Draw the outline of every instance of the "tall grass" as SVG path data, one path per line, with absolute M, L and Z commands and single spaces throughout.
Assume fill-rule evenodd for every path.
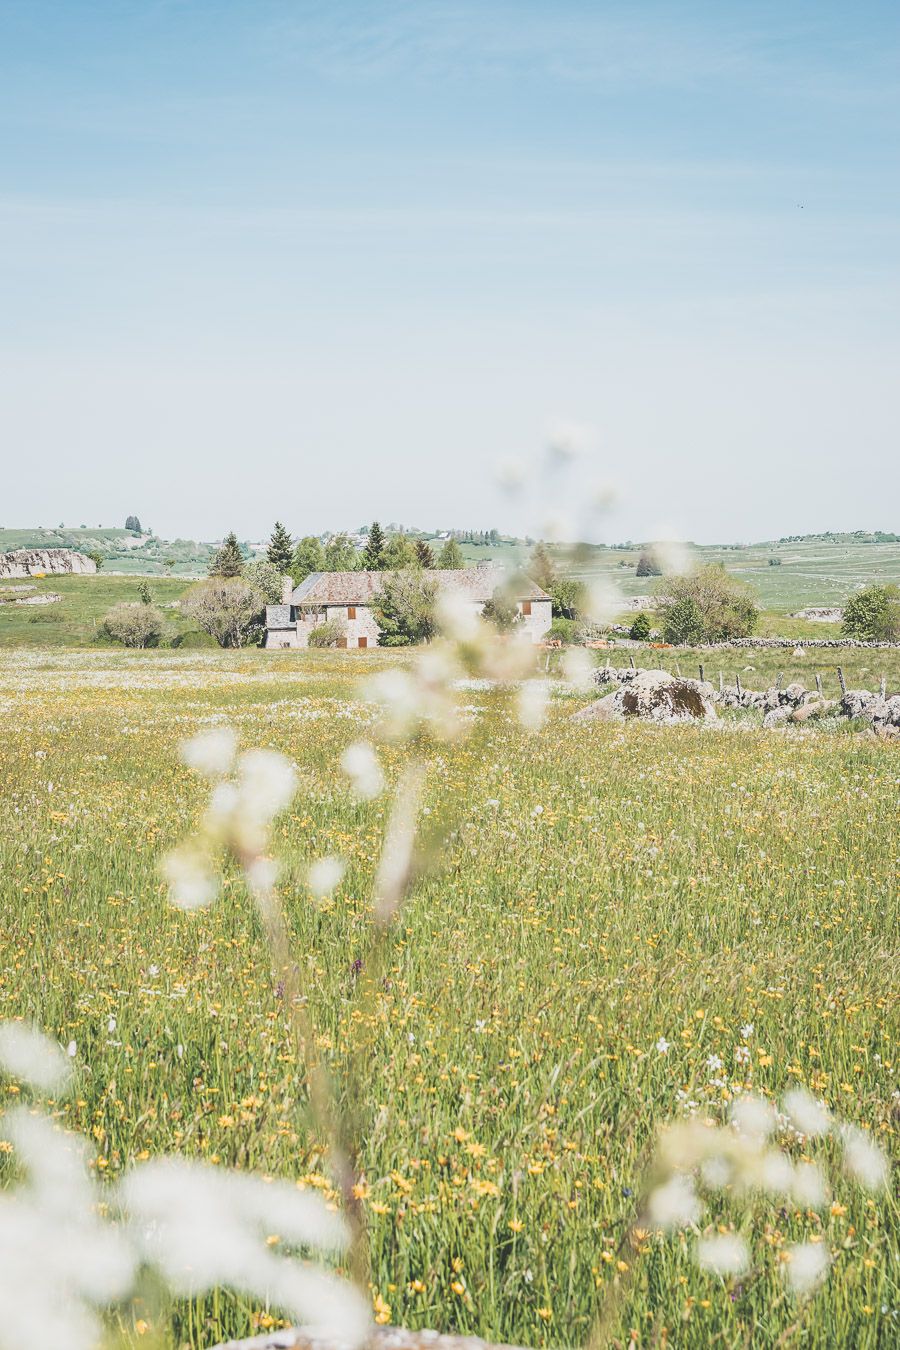
M 484 736 L 430 754 L 424 804 L 436 814 L 451 796 L 465 809 L 443 867 L 418 887 L 394 937 L 376 1001 L 362 1020 L 353 1003 L 386 804 L 354 802 L 337 772 L 342 749 L 368 728 L 372 713 L 358 698 L 360 675 L 407 659 L 376 652 L 362 660 L 336 654 L 70 655 L 0 663 L 0 1017 L 29 1014 L 64 1043 L 76 1040 L 80 1082 L 58 1116 L 96 1141 L 99 1172 L 114 1177 L 136 1158 L 171 1151 L 291 1178 L 334 1194 L 306 1115 L 307 1085 L 270 979 L 262 934 L 238 872 L 227 876 L 224 904 L 190 915 L 169 907 L 156 863 L 197 818 L 204 790 L 178 763 L 177 743 L 200 728 L 228 720 L 246 745 L 274 746 L 299 766 L 302 790 L 280 829 L 281 893 L 323 1053 L 337 1083 L 358 1045 L 366 1051 L 362 1201 L 368 1214 L 373 1305 L 380 1320 L 458 1330 L 523 1344 L 583 1345 L 599 1302 L 622 1286 L 613 1334 L 620 1343 L 730 1344 L 887 1345 L 895 1340 L 900 1303 L 889 1265 L 898 1230 L 896 1200 L 844 1186 L 824 1214 L 761 1202 L 743 1223 L 755 1256 L 752 1274 L 734 1283 L 698 1271 L 687 1239 L 647 1233 L 624 1245 L 658 1126 L 683 1112 L 721 1118 L 738 1087 L 773 1095 L 798 1082 L 888 1143 L 894 1138 L 897 935 L 897 747 L 857 736 L 571 724 L 577 699 L 558 702 L 543 732 L 526 736 L 487 690 L 465 695 Z M 272 1314 L 230 1294 L 194 1306 L 167 1304 L 149 1318 L 171 1344 L 203 1345 L 272 1324 Z M 786 1243 L 822 1236 L 835 1254 L 831 1278 L 816 1299 L 801 1305 L 787 1292 L 778 1267 Z M 348 859 L 346 876 L 332 898 L 314 903 L 305 881 L 310 862 L 332 852 Z M 390 778 L 399 776 L 409 752 L 395 747 L 383 755 Z M 725 1227 L 741 1217 L 724 1207 L 712 1216 Z M 134 1326 L 148 1311 L 136 1304 L 124 1320 Z

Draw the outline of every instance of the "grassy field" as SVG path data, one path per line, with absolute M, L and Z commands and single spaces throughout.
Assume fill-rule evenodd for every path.
M 64 575 L 0 582 L 0 597 L 52 594 L 61 596 L 59 603 L 34 606 L 0 603 L 0 646 L 82 647 L 97 643 L 99 623 L 114 603 L 139 601 L 141 578 L 111 575 L 102 571 L 97 575 L 81 576 Z M 149 582 L 154 603 L 166 608 L 166 616 L 173 636 L 182 636 L 188 629 L 176 604 L 189 583 L 180 578 L 155 577 Z M 34 589 L 20 592 L 4 591 L 3 587 L 26 586 Z
M 355 962 L 365 949 L 368 899 L 384 821 L 384 800 L 359 805 L 348 796 L 336 767 L 344 745 L 368 732 L 373 713 L 361 699 L 362 678 L 411 659 L 391 653 L 0 652 L 0 1016 L 31 1015 L 64 1043 L 77 1042 L 77 1092 L 55 1108 L 62 1121 L 92 1135 L 98 1172 L 113 1179 L 135 1159 L 169 1150 L 291 1178 L 332 1193 L 305 1116 L 306 1084 L 283 1024 L 256 918 L 236 876 L 216 908 L 187 915 L 167 905 L 157 860 L 196 820 L 204 790 L 178 763 L 178 741 L 202 727 L 232 723 L 246 746 L 275 746 L 298 763 L 302 789 L 280 828 L 281 886 L 325 1053 L 338 1083 L 359 1036 L 371 1039 L 362 1118 L 373 1297 L 392 1322 L 465 1331 L 528 1345 L 582 1345 L 598 1303 L 620 1288 L 617 1345 L 887 1346 L 896 1343 L 900 1299 L 891 1265 L 899 1228 L 896 1196 L 869 1196 L 844 1179 L 822 1213 L 760 1200 L 748 1219 L 724 1205 L 703 1222 L 742 1225 L 755 1253 L 753 1272 L 737 1284 L 698 1271 L 685 1237 L 650 1234 L 622 1249 L 658 1126 L 690 1110 L 721 1120 L 735 1091 L 749 1087 L 773 1097 L 799 1082 L 890 1146 L 896 1133 L 897 809 L 899 747 L 852 734 L 572 724 L 579 698 L 555 699 L 544 731 L 526 735 L 487 690 L 464 691 L 480 738 L 430 754 L 426 802 L 436 814 L 449 799 L 462 805 L 462 822 L 443 869 L 419 885 L 397 930 L 376 1010 L 364 1028 L 355 1013 Z M 269 1315 L 225 1294 L 199 1305 L 139 1303 L 122 1315 L 127 1329 L 143 1318 L 168 1344 L 200 1346 L 270 1325 Z M 786 1243 L 812 1237 L 829 1243 L 834 1263 L 826 1288 L 806 1305 L 787 1294 L 777 1268 Z M 347 876 L 331 900 L 314 904 L 304 881 L 309 862 L 330 852 L 348 859 Z M 390 779 L 400 773 L 406 750 L 384 752 Z M 856 683 L 873 654 L 847 656 Z

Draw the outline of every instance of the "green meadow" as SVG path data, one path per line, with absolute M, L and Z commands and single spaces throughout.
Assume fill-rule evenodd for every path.
M 307 1107 L 307 1088 L 246 886 L 230 871 L 220 901 L 193 914 L 170 907 L 158 860 L 199 818 L 205 789 L 178 761 L 179 741 L 209 726 L 234 725 L 244 746 L 275 747 L 297 763 L 301 789 L 276 830 L 280 885 L 310 1015 L 340 1100 L 358 1114 L 373 1309 L 382 1322 L 466 1332 L 520 1345 L 584 1345 L 597 1309 L 609 1310 L 611 1345 L 870 1347 L 897 1344 L 897 1193 L 867 1193 L 841 1173 L 836 1142 L 793 1144 L 794 1157 L 816 1156 L 832 1170 L 830 1199 L 816 1209 L 756 1194 L 747 1208 L 718 1193 L 696 1225 L 672 1234 L 632 1228 L 660 1126 L 686 1116 L 724 1121 L 733 1098 L 751 1089 L 773 1100 L 798 1083 L 895 1152 L 898 922 L 898 746 L 846 731 L 770 731 L 730 722 L 719 729 L 572 723 L 585 695 L 555 696 L 542 731 L 522 731 L 498 689 L 460 689 L 473 728 L 469 739 L 426 750 L 425 806 L 436 819 L 453 804 L 453 833 L 440 864 L 416 886 L 394 930 L 374 1002 L 359 1001 L 369 948 L 371 890 L 388 808 L 385 797 L 361 804 L 350 796 L 337 766 L 345 746 L 373 731 L 365 679 L 413 659 L 409 654 L 26 650 L 6 645 L 0 664 L 0 1016 L 33 1018 L 64 1044 L 76 1042 L 75 1090 L 49 1107 L 61 1123 L 89 1135 L 104 1186 L 142 1158 L 170 1152 L 290 1179 L 335 1196 Z M 110 1322 L 135 1344 L 201 1347 L 280 1324 L 279 1314 L 226 1291 L 190 1305 L 147 1288 Z M 694 1252 L 700 1233 L 740 1231 L 753 1253 L 747 1275 L 724 1278 L 699 1270 Z M 832 1267 L 821 1292 L 800 1302 L 782 1278 L 792 1242 L 825 1243 Z M 310 862 L 333 853 L 347 860 L 346 875 L 330 899 L 315 902 L 305 881 Z M 900 683 L 899 653 L 850 652 L 844 660 L 854 683 L 886 666 L 892 688 Z M 776 653 L 788 676 L 834 672 L 824 661 Z M 381 755 L 392 783 L 412 750 L 388 746 Z M 740 653 L 751 684 L 771 654 Z M 363 1046 L 363 1071 L 354 1090 L 349 1065 Z M 7 1102 L 21 1101 L 15 1082 L 1 1081 Z M 79 603 L 88 588 L 54 583 Z M 67 623 L 89 623 L 72 598 Z

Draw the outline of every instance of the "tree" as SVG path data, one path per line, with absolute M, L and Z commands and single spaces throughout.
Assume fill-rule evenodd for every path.
M 171 575 L 173 569 L 176 563 L 176 558 L 170 556 L 163 559 L 163 565 L 167 575 Z
M 645 611 L 641 611 L 636 614 L 631 626 L 629 633 L 629 637 L 633 640 L 638 641 L 645 641 L 649 640 L 651 632 L 651 622 L 650 617 Z
M 842 630 L 845 635 L 863 641 L 900 641 L 900 587 L 894 584 L 872 585 L 860 591 L 849 600 L 844 609 Z
M 103 555 L 95 550 L 91 552 L 88 552 L 86 556 L 92 561 L 93 561 L 98 572 L 102 570 L 105 560 Z
M 417 567 L 387 574 L 383 579 L 381 589 L 374 601 L 376 619 L 381 630 L 380 643 L 385 646 L 400 646 L 429 639 L 435 631 L 435 608 L 438 584 Z
M 438 556 L 438 565 L 439 569 L 458 570 L 465 567 L 465 561 L 461 550 L 455 538 L 450 537 L 443 545 Z
M 383 550 L 382 570 L 396 571 L 415 566 L 417 562 L 416 552 L 412 541 L 406 536 L 402 534 L 394 534 L 388 540 Z
M 219 643 L 222 648 L 238 648 L 245 645 L 252 637 L 252 628 L 265 602 L 262 594 L 240 577 L 211 577 L 191 587 L 181 602 L 182 612 Z
M 140 601 L 143 605 L 148 606 L 152 605 L 152 595 L 147 581 L 143 581 L 139 584 L 138 591 Z
M 704 635 L 703 615 L 696 601 L 691 596 L 683 596 L 664 608 L 662 613 L 663 637 L 666 642 L 679 645 L 691 645 L 703 641 Z
M 158 645 L 163 632 L 164 620 L 162 612 L 155 606 L 149 603 L 120 602 L 112 607 L 105 616 L 100 627 L 101 634 L 128 647 L 137 648 L 144 648 Z
M 262 596 L 263 601 L 268 604 L 277 604 L 281 602 L 283 572 L 267 558 L 252 561 L 246 564 L 241 578 Z
M 141 526 L 139 518 L 134 515 L 130 515 L 126 518 L 125 529 L 140 534 L 141 532 Z
M 652 551 L 648 551 L 641 553 L 637 563 L 636 572 L 636 577 L 661 576 L 663 573 L 663 569 L 658 559 Z
M 491 623 L 501 632 L 508 632 L 522 619 L 517 605 L 507 589 L 499 587 L 494 590 L 492 597 L 485 604 L 482 611 L 483 618 Z
M 230 578 L 239 577 L 243 569 L 244 559 L 235 532 L 227 534 L 221 546 L 215 555 L 209 569 L 208 576 L 213 577 Z
M 665 641 L 686 643 L 694 641 L 713 642 L 730 640 L 750 635 L 755 629 L 759 613 L 751 588 L 741 581 L 729 575 L 722 565 L 708 564 L 689 574 L 666 578 L 659 606 Z
M 364 570 L 381 570 L 383 566 L 383 556 L 386 542 L 384 533 L 378 521 L 374 521 L 369 529 L 367 542 L 362 557 Z
M 340 533 L 331 537 L 324 550 L 324 570 L 331 572 L 357 570 L 359 563 L 359 556 L 353 544 L 346 533 Z
M 290 568 L 290 572 L 296 585 L 312 573 L 324 570 L 324 556 L 320 540 L 314 536 L 306 536 L 299 540 L 294 552 Z
M 416 563 L 423 569 L 429 570 L 435 568 L 435 560 L 433 552 L 427 541 L 419 539 L 415 541 Z
M 310 631 L 308 637 L 308 646 L 314 648 L 336 648 L 341 639 L 345 637 L 347 630 L 347 623 L 338 619 L 332 619 L 316 625 Z
M 280 521 L 276 521 L 270 539 L 266 555 L 268 562 L 276 568 L 280 575 L 288 573 L 291 569 L 294 553 L 294 546 L 290 534 Z
M 556 580 L 556 570 L 546 546 L 540 541 L 535 547 L 529 563 L 529 575 L 543 590 L 550 593 Z
M 587 604 L 586 589 L 583 583 L 575 578 L 561 577 L 554 580 L 548 590 L 552 600 L 552 613 L 554 617 L 563 617 L 571 619 L 579 618 L 583 613 Z

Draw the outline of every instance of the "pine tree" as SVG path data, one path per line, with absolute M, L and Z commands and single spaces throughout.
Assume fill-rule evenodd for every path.
M 450 538 L 443 546 L 438 557 L 438 567 L 442 569 L 457 570 L 465 567 L 465 560 L 459 545 L 455 538 Z
M 433 552 L 429 544 L 425 541 L 420 539 L 415 542 L 416 559 L 419 566 L 427 570 L 435 568 L 435 561 Z
M 235 577 L 240 575 L 243 569 L 244 559 L 235 533 L 231 531 L 225 538 L 221 547 L 216 554 L 209 569 L 209 576 L 222 577 Z
M 276 521 L 267 550 L 267 558 L 278 570 L 280 574 L 286 574 L 290 570 L 294 554 L 294 546 L 290 534 L 280 521 Z
M 384 564 L 384 554 L 386 542 L 384 533 L 378 521 L 374 521 L 370 527 L 366 546 L 363 552 L 363 567 L 367 570 L 381 570 Z

